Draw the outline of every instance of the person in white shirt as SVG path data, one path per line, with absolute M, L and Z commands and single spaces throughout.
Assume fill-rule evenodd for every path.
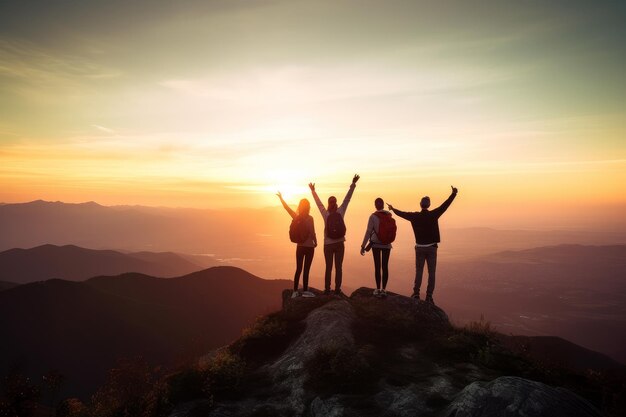
M 370 243 L 374 260 L 376 288 L 374 291 L 374 296 L 386 296 L 386 288 L 389 276 L 388 267 L 390 255 L 392 247 L 391 243 L 383 243 L 380 238 L 380 225 L 382 216 L 391 216 L 390 212 L 384 209 L 384 202 L 382 198 L 377 198 L 375 201 L 376 212 L 372 213 L 369 218 L 366 230 L 361 247 L 360 254 L 364 256 L 366 249 L 366 244 Z

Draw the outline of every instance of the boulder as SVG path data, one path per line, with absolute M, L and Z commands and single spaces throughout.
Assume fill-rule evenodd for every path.
M 319 397 L 317 397 L 311 402 L 309 415 L 312 417 L 340 417 L 344 415 L 344 409 L 339 399 L 335 397 L 333 397 L 323 400 Z
M 445 417 L 486 417 L 490 416 L 517 417 L 600 417 L 603 416 L 595 407 L 585 400 L 568 390 L 563 388 L 549 386 L 542 383 L 517 377 L 504 376 L 489 382 L 475 382 L 465 387 L 440 416 Z
M 299 296 L 292 299 L 293 290 L 289 289 L 283 290 L 282 295 L 282 312 L 287 319 L 294 320 L 303 320 L 312 311 L 332 301 L 341 300 L 346 300 L 348 296 L 342 295 L 336 295 L 333 293 L 326 295 L 321 291 L 314 288 L 309 288 L 309 291 L 316 295 L 313 297 L 307 297 Z
M 448 317 L 444 310 L 435 305 L 416 299 L 387 291 L 387 296 L 383 297 L 377 297 L 373 295 L 373 288 L 361 287 L 353 292 L 350 297 L 350 301 L 358 311 L 359 315 L 365 318 L 372 318 L 377 320 L 381 318 L 404 320 L 407 324 L 416 329 L 430 331 L 439 331 L 452 328 Z

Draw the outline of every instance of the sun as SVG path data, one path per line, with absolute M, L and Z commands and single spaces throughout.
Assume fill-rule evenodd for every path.
M 297 184 L 291 183 L 280 183 L 273 185 L 275 192 L 281 192 L 284 200 L 291 204 L 296 204 L 301 199 L 307 197 L 308 186 L 304 185 Z
M 273 169 L 263 172 L 261 180 L 266 184 L 263 188 L 267 191 L 276 194 L 277 192 L 281 192 L 286 202 L 292 204 L 296 204 L 299 200 L 310 196 L 308 185 L 308 183 L 302 170 L 294 169 Z

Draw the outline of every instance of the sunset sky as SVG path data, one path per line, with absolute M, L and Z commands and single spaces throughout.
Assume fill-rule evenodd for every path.
M 454 225 L 543 226 L 581 227 L 601 222 L 606 227 L 626 225 L 626 1 L 578 1 L 310 1 L 232 0 L 210 1 L 4 1 L 0 2 L 0 202 L 21 202 L 39 199 L 78 202 L 93 200 L 106 205 L 123 204 L 200 207 L 265 207 L 277 204 L 274 192 L 280 189 L 293 204 L 308 194 L 307 183 L 314 180 L 323 195 L 344 193 L 353 173 L 361 173 L 356 205 L 365 209 L 378 194 L 403 209 L 416 208 L 423 194 L 443 201 L 453 184 L 461 190 Z

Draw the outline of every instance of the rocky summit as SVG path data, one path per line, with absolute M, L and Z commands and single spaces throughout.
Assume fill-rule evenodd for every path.
M 596 405 L 601 401 L 590 383 L 566 371 L 547 370 L 528 358 L 508 350 L 499 344 L 497 335 L 485 322 L 462 328 L 454 327 L 443 310 L 426 302 L 391 293 L 381 298 L 373 296 L 373 289 L 360 288 L 351 295 L 325 295 L 315 290 L 316 298 L 292 297 L 290 290 L 283 291 L 283 310 L 261 318 L 234 343 L 203 358 L 198 366 L 170 376 L 166 385 L 172 417 L 283 416 L 336 417 L 343 416 L 439 416 L 445 417 L 512 416 L 602 416 Z

